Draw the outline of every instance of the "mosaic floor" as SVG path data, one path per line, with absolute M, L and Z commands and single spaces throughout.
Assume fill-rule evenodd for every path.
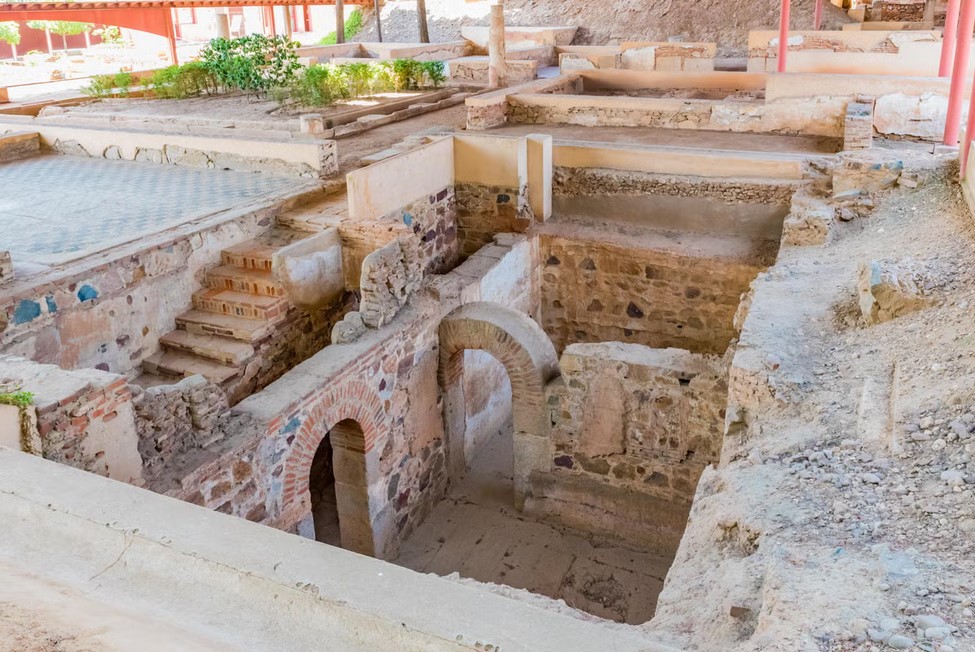
M 110 161 L 70 156 L 46 155 L 0 164 L 0 250 L 10 250 L 15 261 L 56 264 L 127 242 L 240 205 L 269 194 L 276 194 L 308 185 L 306 181 L 261 174 L 206 170 L 121 161 Z

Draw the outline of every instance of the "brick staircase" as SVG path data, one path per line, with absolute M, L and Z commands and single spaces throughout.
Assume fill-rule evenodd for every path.
M 246 366 L 254 357 L 259 344 L 274 334 L 277 328 L 287 317 L 291 305 L 285 297 L 284 289 L 273 279 L 271 272 L 273 254 L 280 248 L 314 234 L 275 226 L 268 233 L 221 251 L 221 265 L 206 271 L 202 289 L 192 295 L 192 309 L 176 317 L 177 329 L 160 338 L 161 350 L 143 361 L 143 371 L 153 379 L 145 379 L 153 384 L 200 374 L 227 391 L 241 379 Z

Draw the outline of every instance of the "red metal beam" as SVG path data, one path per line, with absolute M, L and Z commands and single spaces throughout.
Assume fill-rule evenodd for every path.
M 151 0 L 117 0 L 113 1 L 49 2 L 0 3 L 0 20 L 20 20 L 19 13 L 31 12 L 33 18 L 51 12 L 83 12 L 99 10 L 121 10 L 128 11 L 157 8 L 213 8 L 259 6 L 334 5 L 336 0 Z M 371 0 L 345 0 L 346 4 L 359 5 L 371 4 Z

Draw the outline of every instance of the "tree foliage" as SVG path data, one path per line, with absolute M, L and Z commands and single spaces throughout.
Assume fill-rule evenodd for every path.
M 18 22 L 0 22 L 0 40 L 12 46 L 20 45 L 21 39 Z
M 256 93 L 263 93 L 273 88 L 285 87 L 293 81 L 300 66 L 296 52 L 298 44 L 282 36 L 250 35 L 233 39 L 219 38 L 212 40 L 200 54 L 201 61 L 224 89 Z

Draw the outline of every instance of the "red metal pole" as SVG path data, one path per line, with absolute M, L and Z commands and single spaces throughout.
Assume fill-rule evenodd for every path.
M 815 10 L 814 17 L 814 30 L 818 31 L 822 29 L 822 24 L 823 0 L 816 0 Z
M 946 17 L 945 28 L 943 34 L 943 38 L 939 70 L 939 77 L 952 77 L 953 59 L 955 52 L 958 22 L 961 4 L 961 0 L 949 0 Z
M 782 0 L 780 20 L 778 60 L 778 72 L 783 73 L 786 71 L 788 41 L 791 9 L 791 0 Z
M 973 140 L 973 132 L 975 132 L 975 90 L 973 90 L 969 106 L 969 111 L 964 141 L 960 154 L 960 175 L 963 180 L 967 175 L 967 167 Z
M 950 146 L 958 145 L 962 109 L 966 87 L 973 32 L 975 28 L 975 0 L 963 0 L 958 26 L 958 31 L 946 121 L 944 144 Z

